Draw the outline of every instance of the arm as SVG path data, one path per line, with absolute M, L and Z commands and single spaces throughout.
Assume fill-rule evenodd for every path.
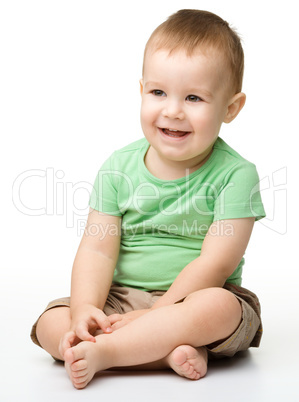
M 120 217 L 103 214 L 91 209 L 83 237 L 80 244 L 74 263 L 72 273 L 71 296 L 71 312 L 74 312 L 81 304 L 91 304 L 101 309 L 104 307 L 112 281 L 113 275 L 119 252 L 120 238 Z
M 70 344 L 74 343 L 79 339 L 83 340 L 96 341 L 90 332 L 99 328 L 106 332 L 111 332 L 111 328 L 109 320 L 102 311 L 112 282 L 113 274 L 118 257 L 120 241 L 120 218 L 100 213 L 91 209 L 86 226 L 86 228 L 75 259 L 72 272 L 71 295 L 71 331 L 64 339 L 62 348 L 64 349 Z
M 228 278 L 236 269 L 244 254 L 250 238 L 254 223 L 255 218 L 243 218 L 241 219 L 234 219 L 214 222 L 210 227 L 203 243 L 201 255 L 190 263 L 182 270 L 168 290 L 154 305 L 152 309 L 172 304 L 184 298 L 190 294 L 198 290 L 211 287 L 222 287 Z

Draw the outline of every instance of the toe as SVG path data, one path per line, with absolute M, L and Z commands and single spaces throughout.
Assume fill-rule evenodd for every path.
M 75 371 L 72 372 L 73 379 L 74 378 L 78 378 L 86 376 L 88 374 L 88 370 L 86 368 L 85 370 Z
M 192 376 L 194 372 L 194 367 L 192 366 L 190 366 L 188 370 L 187 369 L 186 373 L 188 376 Z
M 193 378 L 196 373 L 196 370 L 195 372 L 194 367 L 187 362 L 181 366 L 181 371 L 182 375 L 187 377 L 193 379 Z
M 73 382 L 74 387 L 77 389 L 81 389 L 85 388 L 88 383 L 85 381 L 86 382 L 79 383 Z
M 78 378 L 74 378 L 73 377 L 72 382 L 75 388 L 80 389 L 82 389 L 86 387 L 90 380 L 87 374 L 83 376 Z
M 64 356 L 65 363 L 69 364 L 68 365 L 72 364 L 75 360 L 73 350 L 73 348 L 70 348 L 65 351 Z
M 72 371 L 76 372 L 77 371 L 86 370 L 87 368 L 87 361 L 85 360 L 78 360 L 71 364 L 71 367 Z
M 64 355 L 64 359 L 66 363 L 71 364 L 77 361 L 78 360 L 84 359 L 84 350 L 83 343 L 79 343 L 79 345 L 73 347 L 68 349 L 65 353 Z
M 207 369 L 207 357 L 206 352 L 201 350 L 200 348 L 196 349 L 188 345 L 184 345 L 179 347 L 175 350 L 169 355 L 168 362 L 171 368 L 181 376 L 188 378 L 192 380 L 197 380 L 205 376 Z
M 200 374 L 195 371 L 194 372 L 192 375 L 191 379 L 194 380 L 199 380 L 200 378 Z
M 76 384 L 81 384 L 85 383 L 87 379 L 87 375 L 82 376 L 77 378 L 75 378 L 77 377 L 73 378 L 73 382 Z

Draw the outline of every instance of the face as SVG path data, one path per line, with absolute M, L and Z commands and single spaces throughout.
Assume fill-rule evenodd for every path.
M 182 50 L 170 55 L 164 49 L 148 54 L 145 59 L 143 79 L 140 81 L 142 98 L 141 115 L 141 123 L 144 134 L 151 146 L 148 153 L 152 157 L 162 165 L 180 164 L 183 168 L 195 170 L 208 159 L 219 133 L 222 122 L 228 118 L 230 99 L 225 81 L 224 72 L 220 70 L 218 57 L 213 57 L 199 53 L 189 58 Z

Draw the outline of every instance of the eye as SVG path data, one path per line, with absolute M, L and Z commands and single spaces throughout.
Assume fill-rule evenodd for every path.
M 199 102 L 203 100 L 199 97 L 195 95 L 188 95 L 186 98 L 187 101 L 192 102 Z
M 153 95 L 163 97 L 161 96 L 166 96 L 165 92 L 161 90 L 153 90 L 152 93 Z

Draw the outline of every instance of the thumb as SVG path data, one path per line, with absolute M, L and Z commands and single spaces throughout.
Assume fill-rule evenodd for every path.
M 59 345 L 59 352 L 62 357 L 64 357 L 64 354 L 66 350 L 72 347 L 76 338 L 76 335 L 74 331 L 68 331 L 61 339 Z

